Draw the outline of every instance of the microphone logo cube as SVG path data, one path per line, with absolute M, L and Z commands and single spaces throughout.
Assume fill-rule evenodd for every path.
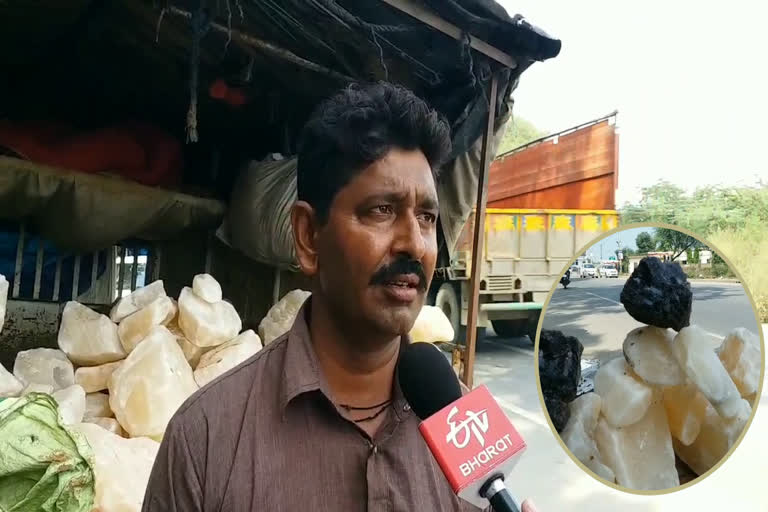
M 449 425 L 450 430 L 446 436 L 446 441 L 452 443 L 457 448 L 463 448 L 467 446 L 471 438 L 471 434 L 482 446 L 485 446 L 485 439 L 483 435 L 488 432 L 488 421 L 487 408 L 477 412 L 469 410 L 465 411 L 465 419 L 459 422 L 455 421 L 454 418 L 459 410 L 457 406 L 454 406 L 448 415 L 447 421 Z
M 479 386 L 469 393 L 423 421 L 419 429 L 454 491 L 460 495 L 485 477 L 495 473 L 506 473 L 514 466 L 518 457 L 525 448 L 525 443 L 503 411 L 485 386 Z

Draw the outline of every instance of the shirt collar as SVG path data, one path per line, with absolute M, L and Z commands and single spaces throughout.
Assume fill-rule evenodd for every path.
M 331 395 L 318 361 L 312 342 L 308 323 L 311 300 L 310 296 L 300 308 L 294 323 L 287 336 L 281 395 L 281 408 L 284 416 L 285 410 L 289 403 L 298 396 L 309 392 L 320 391 L 330 400 Z M 410 411 L 398 382 L 399 364 L 395 370 L 394 386 L 392 401 L 398 419 L 403 419 Z M 401 336 L 401 347 L 411 343 L 409 335 Z

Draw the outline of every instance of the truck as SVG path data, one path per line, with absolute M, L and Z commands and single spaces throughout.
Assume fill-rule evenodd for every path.
M 615 208 L 615 191 L 618 185 L 618 132 L 616 124 L 617 111 L 607 115 L 547 136 L 498 156 L 491 165 L 483 242 L 483 265 L 480 271 L 480 303 L 477 322 L 479 340 L 490 326 L 502 338 L 527 336 L 534 342 L 544 301 L 570 261 L 597 236 L 618 226 L 619 218 Z M 453 344 L 461 344 L 466 336 L 472 255 L 471 244 L 475 216 L 471 213 L 451 255 L 437 267 L 430 294 L 430 303 L 440 308 L 450 320 L 456 334 Z

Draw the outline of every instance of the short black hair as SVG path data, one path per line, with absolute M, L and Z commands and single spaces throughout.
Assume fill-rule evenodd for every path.
M 304 127 L 299 146 L 297 169 L 297 190 L 298 200 L 306 201 L 314 208 L 320 221 L 325 223 L 332 202 L 337 193 L 367 166 L 380 159 L 393 148 L 422 151 L 431 167 L 435 180 L 439 169 L 451 153 L 450 128 L 444 118 L 408 89 L 385 82 L 369 84 L 352 84 L 320 104 Z

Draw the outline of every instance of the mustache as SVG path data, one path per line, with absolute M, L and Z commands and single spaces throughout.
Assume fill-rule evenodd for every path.
M 418 287 L 421 291 L 426 290 L 427 281 L 423 266 L 420 261 L 404 258 L 399 258 L 391 263 L 383 266 L 372 276 L 370 285 L 382 285 L 392 281 L 396 277 L 400 275 L 413 274 L 419 278 L 419 283 Z

